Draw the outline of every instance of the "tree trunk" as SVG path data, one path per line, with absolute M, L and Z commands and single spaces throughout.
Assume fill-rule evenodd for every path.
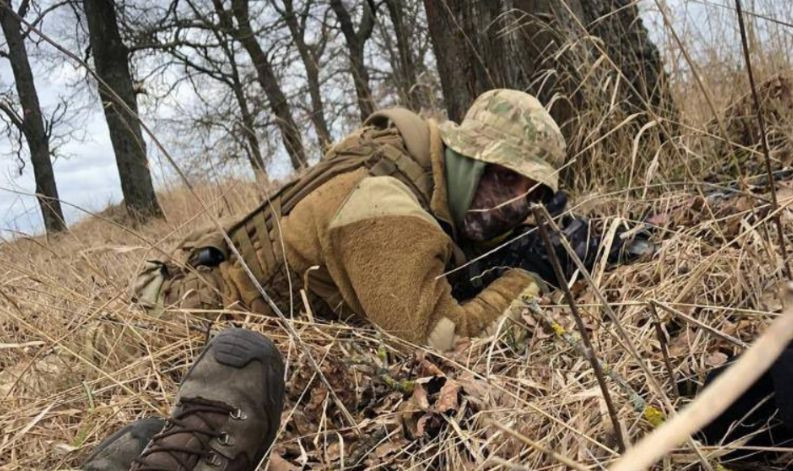
M 28 144 L 32 162 L 36 186 L 36 196 L 41 210 L 46 231 L 52 233 L 65 230 L 66 226 L 61 207 L 52 166 L 48 135 L 45 128 L 35 85 L 22 35 L 20 22 L 5 8 L 11 8 L 10 1 L 0 0 L 0 22 L 7 42 L 8 52 L 17 91 L 23 112 L 21 118 L 17 123 Z
M 106 85 L 98 84 L 100 98 L 102 103 L 115 155 L 125 204 L 132 219 L 143 222 L 153 217 L 163 217 L 162 211 L 157 201 L 147 160 L 145 143 L 143 139 L 138 114 L 137 104 L 128 62 L 129 54 L 120 37 L 113 0 L 83 0 L 88 25 L 90 42 L 97 74 Z M 112 92 L 124 102 L 122 106 Z
M 405 106 L 416 111 L 421 108 L 421 94 L 417 85 L 418 79 L 415 62 L 409 38 L 409 33 L 404 22 L 404 6 L 401 0 L 387 0 L 385 1 L 394 30 L 398 55 L 398 70 L 396 70 L 397 82 L 399 93 Z
M 240 76 L 234 53 L 229 47 L 233 47 L 233 41 L 224 41 L 224 37 L 219 33 L 215 33 L 218 40 L 224 44 L 223 49 L 231 67 L 231 87 L 240 110 L 240 115 L 242 123 L 244 136 L 248 144 L 248 157 L 257 181 L 266 181 L 267 177 L 264 159 L 261 153 L 260 143 L 255 130 L 255 117 L 251 112 Z
M 337 17 L 347 45 L 351 71 L 362 121 L 364 120 L 375 110 L 371 94 L 369 73 L 365 65 L 364 56 L 364 45 L 371 35 L 374 27 L 375 13 L 372 9 L 369 1 L 362 2 L 364 9 L 358 31 L 355 30 L 351 16 L 344 6 L 341 0 L 331 0 L 330 5 Z
M 311 104 L 311 120 L 318 137 L 321 149 L 326 150 L 330 145 L 332 140 L 324 114 L 324 107 L 321 93 L 319 77 L 319 57 L 305 41 L 305 23 L 299 22 L 294 9 L 292 0 L 283 0 L 284 8 L 284 19 L 297 48 L 305 68 L 308 88 Z M 325 37 L 318 40 L 324 41 Z M 308 15 L 307 11 L 302 15 Z
M 648 32 L 641 20 L 636 2 L 632 0 L 600 0 L 595 2 L 581 1 L 581 8 L 585 24 L 593 35 L 602 38 L 607 54 L 614 60 L 629 83 L 634 86 L 628 90 L 628 100 L 634 112 L 646 110 L 648 104 L 655 113 L 662 117 L 676 117 L 677 111 L 668 86 L 668 80 L 658 48 L 649 38 Z
M 248 0 L 232 0 L 232 8 L 238 27 L 231 32 L 243 46 L 250 56 L 256 70 L 258 79 L 267 97 L 271 109 L 276 118 L 276 122 L 281 132 L 284 144 L 294 169 L 300 169 L 308 166 L 299 130 L 294 120 L 286 97 L 282 90 L 269 60 L 259 44 L 253 32 L 250 22 L 248 4 Z M 223 15 L 222 6 L 217 0 L 214 7 L 222 9 L 218 13 Z
M 240 108 L 240 113 L 243 130 L 248 146 L 249 161 L 251 165 L 257 180 L 265 180 L 266 176 L 265 163 L 262 155 L 258 138 L 255 131 L 255 121 L 254 117 L 251 113 L 241 85 L 235 79 L 234 88 L 234 94 Z
M 645 102 L 649 102 L 651 111 L 666 116 L 674 108 L 667 86 L 665 73 L 656 48 L 649 40 L 638 14 L 638 9 L 628 0 L 568 0 L 569 10 L 555 0 L 446 0 L 442 2 L 423 0 L 449 119 L 460 120 L 475 97 L 488 89 L 506 87 L 524 90 L 535 95 L 545 104 L 553 102 L 550 111 L 567 136 L 573 133 L 575 114 L 582 104 L 578 88 L 581 81 L 569 48 L 563 50 L 564 43 L 586 36 L 579 23 L 608 46 L 606 51 L 629 82 L 621 88 L 630 90 L 626 99 L 634 110 L 648 111 Z M 590 57 L 599 53 L 592 47 Z M 551 100 L 559 96 L 567 97 L 560 100 Z
M 497 60 L 503 47 L 502 38 L 487 29 L 501 11 L 500 1 L 472 0 L 448 0 L 444 1 L 424 0 L 429 32 L 431 37 L 448 117 L 454 121 L 461 121 L 468 107 L 479 94 L 489 89 L 507 86 L 508 82 L 500 74 L 508 71 L 500 67 L 494 67 L 493 61 Z M 513 88 L 522 88 L 515 82 Z

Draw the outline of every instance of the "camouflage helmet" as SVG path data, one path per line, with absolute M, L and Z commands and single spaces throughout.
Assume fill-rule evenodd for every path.
M 494 89 L 481 94 L 470 107 L 460 125 L 448 120 L 439 126 L 442 139 L 445 145 L 460 154 L 479 161 L 501 165 L 547 186 L 555 192 L 558 188 L 558 169 L 563 165 L 565 158 L 565 141 L 557 124 L 539 101 L 531 95 L 517 90 L 505 89 Z

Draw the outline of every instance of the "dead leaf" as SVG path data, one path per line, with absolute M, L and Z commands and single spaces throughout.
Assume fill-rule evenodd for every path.
M 690 351 L 690 343 L 694 337 L 693 332 L 687 323 L 684 328 L 672 339 L 669 345 L 669 353 L 672 358 L 688 355 Z
M 473 374 L 470 372 L 466 371 L 455 380 L 460 383 L 467 396 L 478 397 L 484 399 L 490 395 L 492 388 L 486 381 L 479 379 Z
M 379 446 L 372 452 L 372 456 L 381 459 L 389 455 L 402 450 L 406 444 L 404 440 L 398 440 L 386 442 Z
M 442 387 L 439 393 L 438 398 L 434 405 L 435 412 L 446 413 L 452 411 L 456 411 L 459 405 L 458 398 L 460 391 L 460 384 L 452 379 L 448 379 Z
M 399 413 L 406 436 L 411 439 L 417 438 L 423 435 L 423 425 L 420 430 L 419 425 L 420 419 L 429 408 L 429 402 L 426 390 L 421 383 L 417 381 L 411 398 L 399 406 Z
M 421 378 L 415 381 L 415 388 L 411 398 L 400 407 L 400 416 L 407 438 L 414 439 L 426 436 L 433 437 L 437 435 L 447 422 L 441 415 L 457 412 L 460 407 L 459 397 L 461 393 L 461 384 L 453 379 L 442 376 L 435 376 L 427 378 Z
M 429 413 L 424 415 L 418 420 L 417 427 L 417 437 L 422 437 L 424 436 L 433 437 L 437 436 L 441 429 L 447 422 L 437 414 Z
M 427 392 L 425 388 L 421 384 L 417 382 L 414 388 L 413 396 L 412 394 L 411 399 L 412 403 L 417 406 L 420 411 L 426 411 L 430 408 Z
M 717 367 L 722 365 L 727 362 L 729 356 L 719 351 L 710 353 L 706 358 L 704 362 L 708 365 L 712 367 Z
M 434 364 L 425 358 L 420 361 L 418 369 L 419 371 L 419 376 L 446 376 L 441 369 Z
M 783 305 L 782 301 L 783 297 L 782 292 L 783 294 L 786 284 L 785 282 L 780 282 L 763 293 L 760 298 L 760 302 L 764 308 L 770 312 L 781 312 Z
M 415 437 L 422 437 L 426 432 L 427 426 L 427 422 L 432 416 L 428 414 L 426 414 L 421 416 L 417 422 L 416 433 Z
M 295 465 L 281 457 L 278 453 L 272 453 L 269 460 L 268 469 L 271 471 L 298 471 L 302 468 Z
M 661 213 L 656 213 L 646 219 L 647 223 L 652 225 L 661 227 L 666 225 L 669 221 L 669 215 Z

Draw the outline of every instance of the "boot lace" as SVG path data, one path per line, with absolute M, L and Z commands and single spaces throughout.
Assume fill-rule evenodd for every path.
M 165 466 L 162 461 L 170 461 L 179 465 L 186 470 L 192 469 L 200 459 L 212 459 L 214 455 L 209 446 L 211 440 L 215 438 L 225 438 L 225 434 L 216 429 L 209 417 L 213 414 L 233 415 L 238 410 L 224 404 L 194 399 L 183 399 L 180 403 L 182 410 L 168 420 L 168 425 L 159 433 L 153 437 L 148 447 L 133 463 L 138 466 L 132 468 L 138 471 L 173 471 L 174 468 Z M 199 421 L 193 420 L 186 422 L 190 417 L 197 417 Z

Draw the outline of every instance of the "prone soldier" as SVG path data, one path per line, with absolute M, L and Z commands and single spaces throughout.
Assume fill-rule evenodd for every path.
M 271 307 L 244 270 L 243 261 L 282 312 L 289 308 L 289 287 L 305 289 L 313 313 L 330 317 L 362 316 L 397 338 L 443 350 L 452 347 L 455 337 L 485 335 L 521 291 L 538 292 L 537 277 L 520 268 L 507 269 L 470 299 L 455 299 L 446 271 L 465 262 L 477 247 L 504 236 L 528 217 L 530 203 L 549 199 L 558 189 L 558 169 L 565 160 L 565 142 L 556 123 L 536 98 L 516 90 L 498 89 L 485 92 L 473 104 L 460 125 L 450 122 L 438 124 L 404 109 L 382 110 L 369 117 L 362 128 L 337 143 L 316 166 L 269 198 L 248 215 L 228 226 L 226 231 L 242 259 L 235 257 L 219 230 L 199 231 L 180 245 L 188 266 L 187 270 L 168 260 L 151 262 L 135 286 L 138 303 L 156 309 L 240 309 L 271 315 Z

